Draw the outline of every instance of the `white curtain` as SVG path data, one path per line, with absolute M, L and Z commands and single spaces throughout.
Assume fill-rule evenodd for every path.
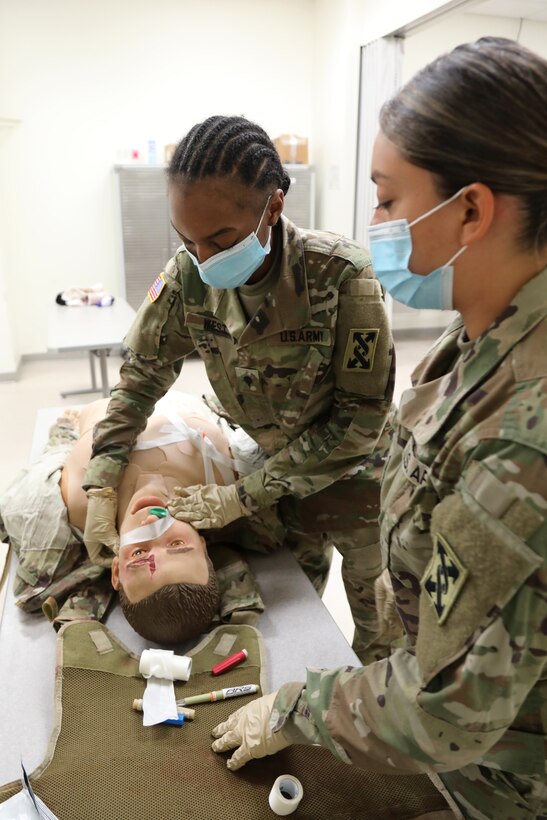
M 358 138 L 354 236 L 360 242 L 367 246 L 367 228 L 370 222 L 375 201 L 375 187 L 370 179 L 370 166 L 373 143 L 378 131 L 378 117 L 382 105 L 400 86 L 402 82 L 403 39 L 399 37 L 386 37 L 361 47 L 361 58 Z
M 389 36 L 373 42 L 361 48 L 361 62 L 359 108 L 359 122 L 355 203 L 354 237 L 364 245 L 368 245 L 367 229 L 371 220 L 376 199 L 375 187 L 370 179 L 372 147 L 379 128 L 378 118 L 382 104 L 396 92 L 402 84 L 402 65 L 404 54 L 404 39 L 399 36 Z M 446 311 L 412 309 L 393 301 L 390 296 L 386 294 L 386 304 L 393 328 L 397 330 L 426 330 L 444 328 L 452 320 L 454 313 Z

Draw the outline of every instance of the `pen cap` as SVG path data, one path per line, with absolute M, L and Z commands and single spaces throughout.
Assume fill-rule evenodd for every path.
M 245 661 L 248 657 L 248 653 L 246 649 L 244 649 L 227 658 L 212 668 L 210 673 L 214 676 L 219 675 L 229 670 L 239 664 Z
M 180 726 L 184 724 L 185 720 L 185 716 L 181 713 L 179 711 L 177 718 L 175 719 L 167 719 L 163 721 L 162 720 L 162 724 L 169 725 L 175 725 Z

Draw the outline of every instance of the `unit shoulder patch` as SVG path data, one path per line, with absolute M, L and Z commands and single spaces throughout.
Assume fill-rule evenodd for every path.
M 166 283 L 165 277 L 162 271 L 151 286 L 148 291 L 148 297 L 152 303 L 156 301 L 165 287 Z
M 373 370 L 376 350 L 380 331 L 378 328 L 350 328 L 344 356 L 343 371 L 364 371 L 369 372 Z
M 439 625 L 444 623 L 449 613 L 464 585 L 469 573 L 445 538 L 438 534 L 434 538 L 432 559 L 429 563 L 425 573 L 420 582 L 422 592 L 429 596 L 433 604 Z

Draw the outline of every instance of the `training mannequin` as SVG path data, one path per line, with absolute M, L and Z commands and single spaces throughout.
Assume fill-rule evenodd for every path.
M 173 393 L 167 405 L 159 404 L 132 452 L 120 487 L 118 505 L 118 531 L 123 535 L 150 521 L 146 510 L 157 507 L 162 508 L 176 486 L 188 486 L 204 482 L 204 455 L 189 438 L 189 428 L 211 444 L 210 468 L 215 482 L 222 485 L 235 481 L 236 474 L 231 465 L 231 453 L 225 437 L 220 430 L 213 414 L 198 397 Z M 92 402 L 80 414 L 80 436 L 70 453 L 61 474 L 60 486 L 71 526 L 84 531 L 88 497 L 80 486 L 91 455 L 93 426 L 106 414 L 108 399 Z M 181 521 L 170 528 L 171 536 L 174 528 L 178 536 L 191 543 L 197 554 L 192 561 L 187 560 L 171 562 L 169 582 L 206 583 L 208 574 L 205 559 L 207 554 L 205 541 L 192 526 Z M 120 561 L 122 573 L 126 577 L 125 564 L 133 544 L 126 541 L 126 546 L 121 548 L 120 556 L 99 558 L 102 564 L 113 566 L 113 587 L 118 590 L 120 579 Z M 126 591 L 131 601 L 136 602 L 160 586 L 157 573 L 147 572 L 148 577 L 133 585 L 129 582 L 132 592 Z M 182 420 L 184 426 L 177 432 L 171 420 Z
M 162 508 L 173 488 L 211 481 L 220 484 L 231 483 L 261 455 L 254 442 L 250 448 L 240 431 L 233 431 L 197 397 L 172 391 L 158 406 L 131 454 L 119 493 L 118 524 L 123 544 L 119 556 L 93 555 L 81 562 L 84 549 L 81 534 L 85 526 L 87 498 L 80 485 L 90 456 L 93 425 L 105 414 L 108 400 L 98 400 L 85 407 L 77 418 L 69 411 L 52 430 L 46 453 L 16 479 L 0 499 L 0 530 L 7 534 L 19 557 L 15 589 L 19 605 L 29 612 L 41 608 L 57 626 L 66 621 L 92 617 L 101 620 L 113 595 L 105 570 L 112 565 L 112 587 L 119 592 L 124 614 L 141 635 L 164 644 L 189 639 L 209 627 L 219 608 L 218 584 L 205 541 L 189 523 L 171 520 L 171 526 L 159 536 L 133 545 L 130 532 L 159 519 L 149 513 L 149 508 Z M 220 574 L 230 598 L 221 602 L 221 616 L 240 608 L 261 610 L 262 605 L 244 561 L 232 555 Z M 237 531 L 210 533 L 208 538 L 218 552 L 222 544 L 244 542 L 259 549 L 271 549 L 281 543 L 281 529 L 276 530 L 275 513 L 272 509 L 266 525 L 256 521 L 240 538 Z M 170 598 L 157 598 L 160 589 L 170 589 Z M 61 598 L 68 598 L 60 615 Z

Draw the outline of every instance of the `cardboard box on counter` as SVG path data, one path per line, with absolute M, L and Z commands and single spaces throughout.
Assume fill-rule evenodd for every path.
M 166 144 L 164 147 L 164 160 L 166 164 L 169 164 L 172 158 L 174 153 L 177 146 L 174 142 L 173 144 Z
M 283 163 L 289 163 L 308 164 L 309 160 L 308 155 L 308 139 L 305 137 L 301 137 L 294 134 L 283 134 L 273 140 L 275 146 Z

